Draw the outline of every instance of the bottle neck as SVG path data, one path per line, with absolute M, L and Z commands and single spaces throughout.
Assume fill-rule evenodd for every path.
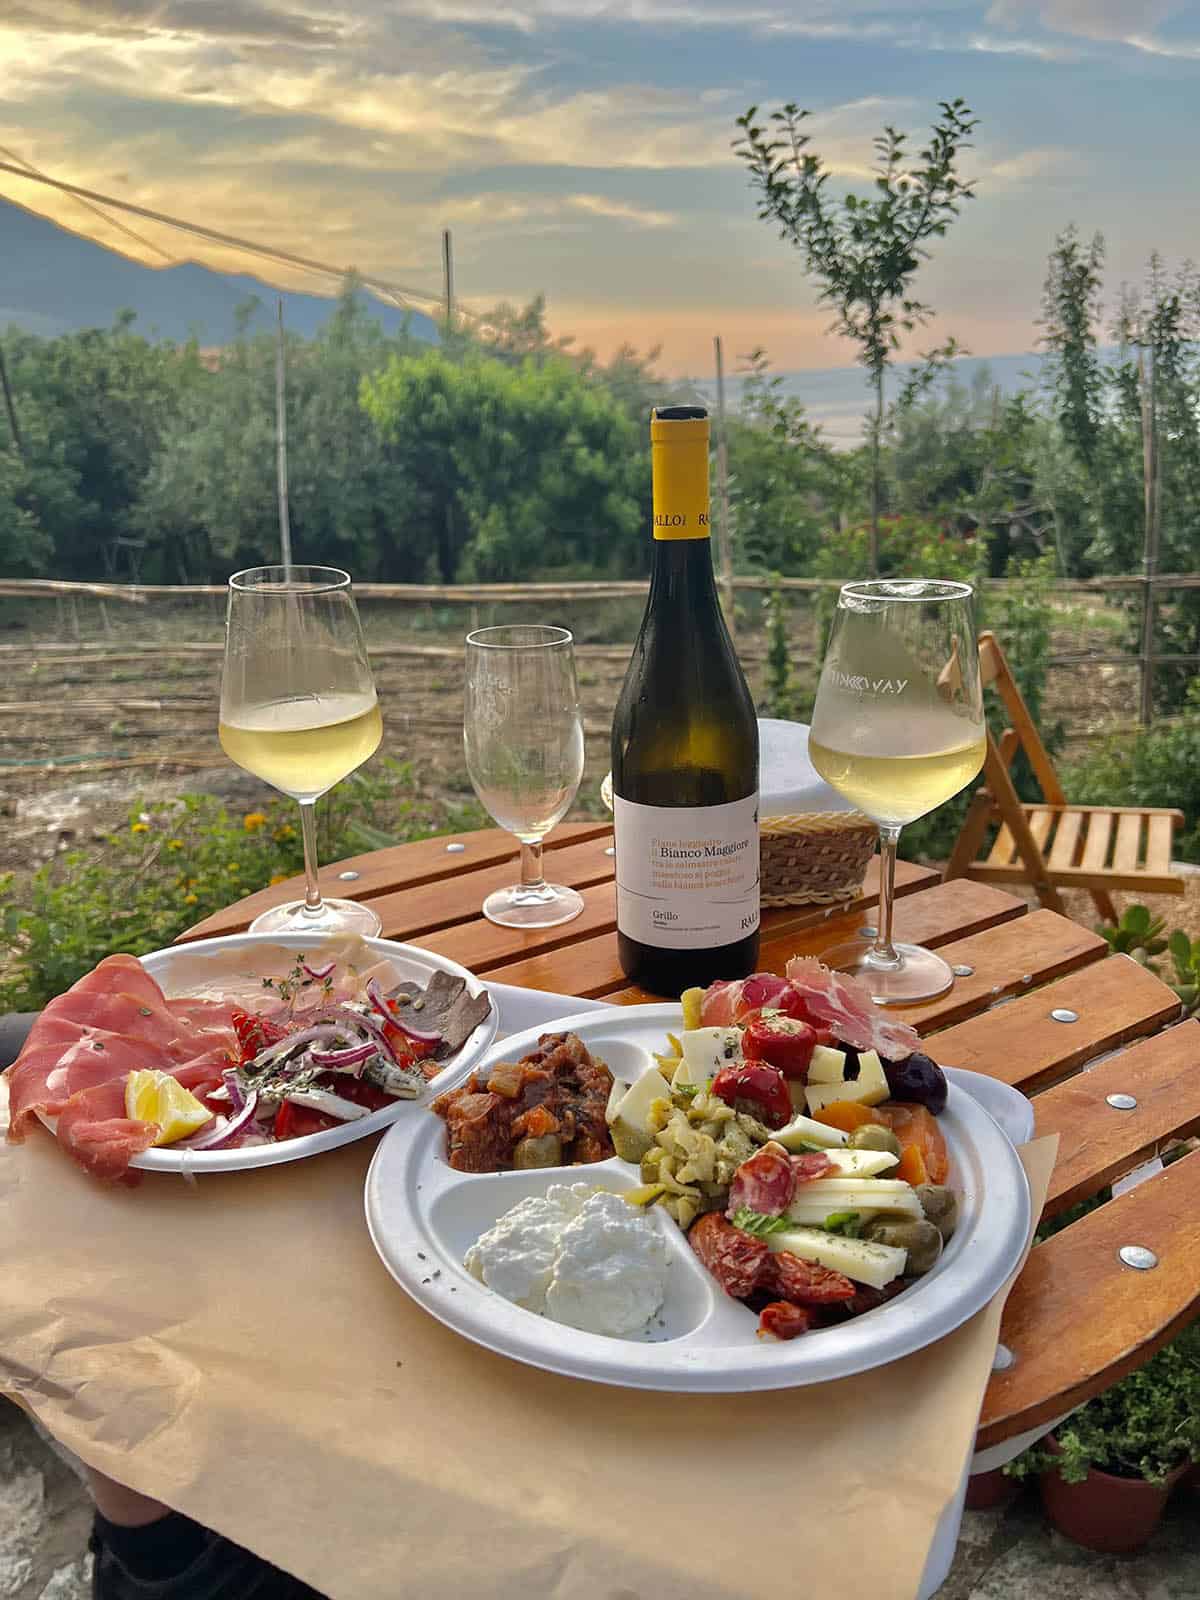
M 698 608 L 708 604 L 717 606 L 717 595 L 711 557 L 711 544 L 708 538 L 653 540 L 649 606 L 672 610 L 690 610 L 698 615 Z

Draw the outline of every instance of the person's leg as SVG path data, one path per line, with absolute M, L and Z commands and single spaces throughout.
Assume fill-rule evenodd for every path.
M 93 1600 L 325 1600 L 316 1591 L 250 1552 L 157 1501 L 140 1494 L 89 1468 L 88 1477 L 96 1507 L 91 1546 L 95 1560 L 93 1579 Z

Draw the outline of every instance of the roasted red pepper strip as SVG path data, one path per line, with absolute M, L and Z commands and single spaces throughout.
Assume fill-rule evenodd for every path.
M 715 1076 L 710 1092 L 740 1110 L 747 1112 L 770 1128 L 781 1127 L 792 1119 L 793 1111 L 790 1093 L 782 1073 L 764 1062 L 749 1061 L 724 1069 Z
M 747 1060 L 763 1061 L 776 1068 L 788 1079 L 804 1081 L 818 1041 L 816 1031 L 809 1023 L 784 1015 L 755 1019 L 744 1028 L 742 1038 L 742 1052 Z
M 234 1027 L 243 1062 L 251 1060 L 269 1046 L 282 1040 L 286 1035 L 287 1029 L 266 1018 L 251 1014 L 236 1008 L 232 1014 Z

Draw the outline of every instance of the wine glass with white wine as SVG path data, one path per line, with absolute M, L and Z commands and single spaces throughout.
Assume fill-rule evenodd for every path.
M 521 882 L 492 892 L 483 902 L 483 915 L 499 925 L 521 928 L 551 927 L 570 921 L 584 910 L 583 898 L 571 887 L 546 883 L 542 869 L 542 841 L 567 812 L 578 789 L 584 769 L 584 743 L 571 632 L 561 628 L 533 624 L 482 628 L 467 635 L 464 741 L 467 769 L 479 799 L 494 819 L 521 842 Z
M 809 742 L 810 759 L 822 778 L 879 825 L 882 863 L 878 927 L 872 944 L 862 940 L 837 945 L 820 956 L 827 965 L 863 978 L 879 1004 L 910 1004 L 934 997 L 952 986 L 953 971 L 941 957 L 917 945 L 892 942 L 896 849 L 902 826 L 936 809 L 973 779 L 983 766 L 985 731 L 971 586 L 941 580 L 877 580 L 846 584 L 840 593 L 814 707 Z
M 369 758 L 380 745 L 383 725 L 348 573 L 332 568 L 293 565 L 250 568 L 229 578 L 225 653 L 221 691 L 219 737 L 226 754 L 239 766 L 299 802 L 305 863 L 306 897 L 264 911 L 251 925 L 251 931 L 379 934 L 381 921 L 370 907 L 342 899 L 323 899 L 318 885 L 314 807 L 317 800 Z

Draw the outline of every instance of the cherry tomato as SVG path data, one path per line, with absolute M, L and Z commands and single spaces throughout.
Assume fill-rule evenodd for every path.
M 790 1094 L 784 1076 L 775 1068 L 762 1061 L 747 1061 L 738 1065 L 725 1068 L 717 1074 L 712 1083 L 711 1092 L 739 1110 L 747 1112 L 770 1128 L 779 1128 L 792 1119 L 793 1111 Z
M 810 1024 L 786 1015 L 758 1018 L 743 1029 L 742 1048 L 746 1060 L 762 1061 L 779 1070 L 786 1079 L 804 1081 L 817 1043 L 817 1033 Z

